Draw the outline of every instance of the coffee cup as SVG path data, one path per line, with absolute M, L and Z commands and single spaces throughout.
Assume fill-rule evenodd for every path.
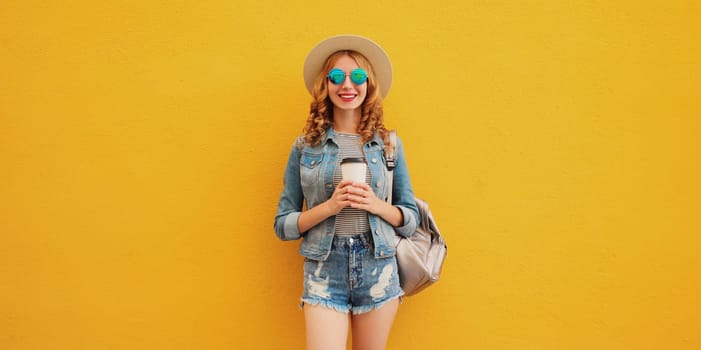
M 342 180 L 351 180 L 358 183 L 365 183 L 367 167 L 367 164 L 364 158 L 345 158 L 341 160 Z

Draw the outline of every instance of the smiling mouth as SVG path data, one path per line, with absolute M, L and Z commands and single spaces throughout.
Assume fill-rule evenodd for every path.
M 342 101 L 346 102 L 350 102 L 350 101 L 354 100 L 357 95 L 355 94 L 339 94 L 338 96 L 340 97 Z

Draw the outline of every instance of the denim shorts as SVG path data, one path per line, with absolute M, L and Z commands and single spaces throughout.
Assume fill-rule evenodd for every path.
M 342 236 L 335 235 L 329 257 L 324 261 L 318 261 L 306 258 L 304 264 L 304 289 L 302 298 L 302 304 L 319 305 L 345 313 L 361 314 L 380 307 L 392 300 L 401 297 L 404 293 L 400 287 L 396 259 L 395 257 L 375 259 L 370 233 L 364 235 Z

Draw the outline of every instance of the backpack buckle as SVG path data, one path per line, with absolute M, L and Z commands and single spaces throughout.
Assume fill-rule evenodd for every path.
M 390 158 L 387 158 L 386 160 L 386 164 L 388 171 L 393 171 L 396 165 L 394 159 Z

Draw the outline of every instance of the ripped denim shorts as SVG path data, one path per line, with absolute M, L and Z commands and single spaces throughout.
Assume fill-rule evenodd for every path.
M 305 258 L 304 267 L 304 289 L 302 299 L 302 304 L 319 305 L 345 313 L 361 314 L 380 307 L 392 300 L 401 297 L 404 293 L 400 287 L 396 261 L 395 257 L 376 259 L 374 255 L 371 234 L 344 236 L 335 236 L 329 256 L 326 261 L 318 261 Z

